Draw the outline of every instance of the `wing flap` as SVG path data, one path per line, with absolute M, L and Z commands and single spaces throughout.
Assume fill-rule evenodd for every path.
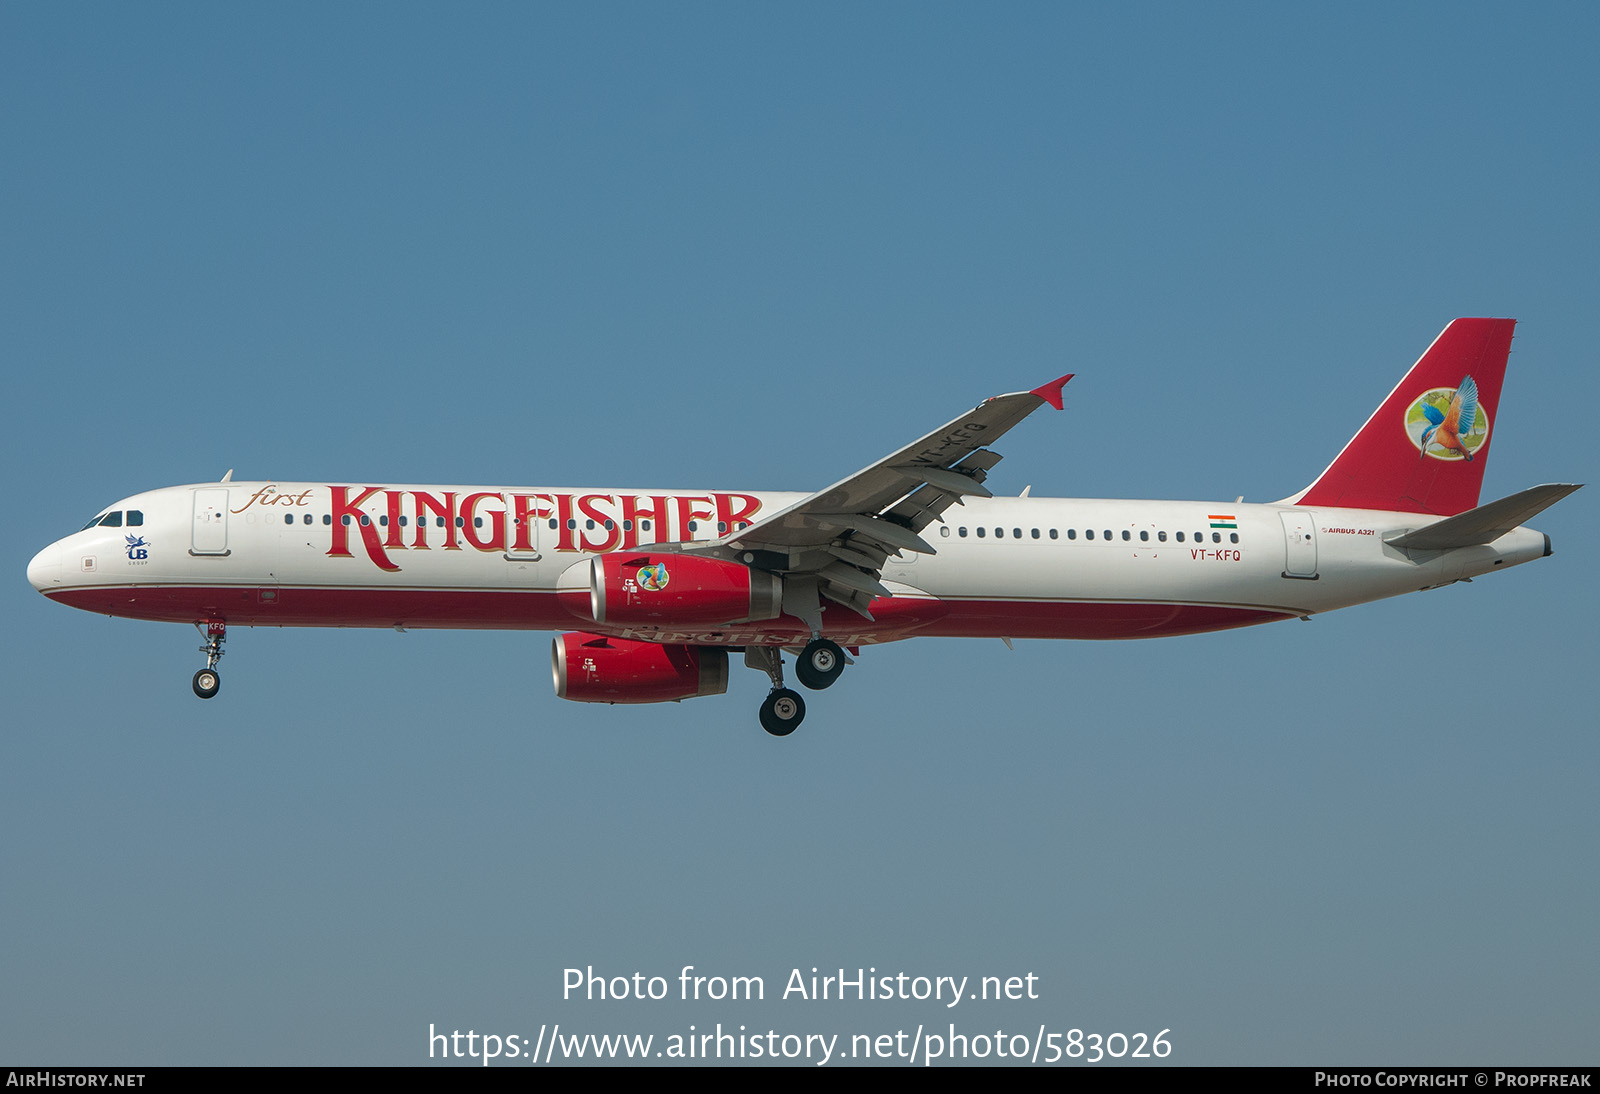
M 927 465 L 920 466 L 894 467 L 890 469 L 901 474 L 911 482 L 928 485 L 950 494 L 992 498 L 993 494 L 974 477 L 958 469 L 948 470 Z
M 962 496 L 938 486 L 930 480 L 897 503 L 885 514 L 885 518 L 919 532 L 938 518 L 953 504 L 964 504 Z M 954 472 L 970 478 L 971 482 L 980 483 L 986 479 L 988 471 L 1003 459 L 1001 454 L 982 448 L 963 459 Z M 983 496 L 992 497 L 986 489 Z
M 896 553 L 907 550 L 923 554 L 936 554 L 935 549 L 917 534 L 906 527 L 877 516 L 852 513 L 806 513 L 801 516 L 801 527 L 823 531 L 822 538 L 809 541 L 815 546 L 842 531 L 851 531 L 888 548 L 885 553 Z
M 835 562 L 818 570 L 818 576 L 828 583 L 841 586 L 848 590 L 866 594 L 870 597 L 889 597 L 893 594 L 877 579 L 861 570 L 842 562 Z

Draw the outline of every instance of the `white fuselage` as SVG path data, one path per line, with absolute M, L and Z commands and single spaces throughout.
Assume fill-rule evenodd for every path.
M 807 627 L 795 618 L 681 630 L 596 626 L 557 593 L 569 568 L 596 555 L 654 543 L 717 540 L 806 496 L 796 493 L 227 482 L 160 489 L 121 500 L 101 515 L 119 514 L 51 544 L 29 564 L 30 583 L 51 598 L 95 612 L 136 618 L 256 626 L 376 626 L 584 630 L 652 641 L 735 646 L 789 644 L 806 637 Z M 833 603 L 823 610 L 824 633 L 847 646 L 918 635 L 1117 639 L 1195 633 L 1315 613 L 1448 583 L 1532 560 L 1547 553 L 1546 538 L 1521 527 L 1487 545 L 1432 551 L 1396 549 L 1384 541 L 1438 519 L 1418 514 L 1273 504 L 1037 498 L 973 498 L 921 532 L 936 554 L 890 557 L 881 577 L 894 596 L 873 601 L 872 620 Z

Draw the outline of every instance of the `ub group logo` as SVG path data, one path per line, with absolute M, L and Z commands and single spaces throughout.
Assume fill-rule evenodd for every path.
M 663 591 L 669 583 L 669 574 L 666 566 L 662 562 L 640 567 L 637 578 L 639 587 L 647 591 Z
M 1478 391 L 1472 376 L 1466 375 L 1456 389 L 1438 388 L 1425 392 L 1407 408 L 1404 423 L 1408 437 L 1419 450 L 1419 459 L 1424 456 L 1442 460 L 1471 460 L 1487 439 L 1489 430 L 1488 414 L 1478 403 Z
M 127 557 L 129 561 L 144 561 L 148 559 L 148 541 L 141 536 L 125 535 Z

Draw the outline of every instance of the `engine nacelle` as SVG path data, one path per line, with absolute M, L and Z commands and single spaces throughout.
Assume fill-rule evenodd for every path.
M 552 645 L 552 666 L 556 696 L 579 702 L 642 703 L 673 701 L 698 696 L 724 694 L 728 683 L 728 651 L 719 648 L 647 643 L 569 631 L 555 638 Z
M 602 555 L 568 569 L 560 584 L 561 601 L 575 614 L 603 624 L 678 626 L 724 624 L 777 618 L 782 609 L 782 580 L 776 575 L 724 560 L 691 555 L 618 552 Z M 578 583 L 587 566 L 587 591 Z

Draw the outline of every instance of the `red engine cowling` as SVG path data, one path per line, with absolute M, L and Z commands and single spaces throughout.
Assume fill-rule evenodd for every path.
M 782 581 L 776 575 L 719 559 L 688 555 L 616 552 L 589 560 L 587 605 L 576 582 L 563 581 L 562 599 L 570 610 L 604 624 L 676 626 L 711 625 L 776 618 L 782 611 Z M 583 571 L 575 566 L 569 573 L 575 578 Z
M 680 645 L 664 645 L 571 632 L 558 636 L 552 643 L 552 666 L 556 696 L 580 702 L 641 703 L 672 701 L 698 696 L 724 694 L 728 680 L 728 657 L 725 649 Z

